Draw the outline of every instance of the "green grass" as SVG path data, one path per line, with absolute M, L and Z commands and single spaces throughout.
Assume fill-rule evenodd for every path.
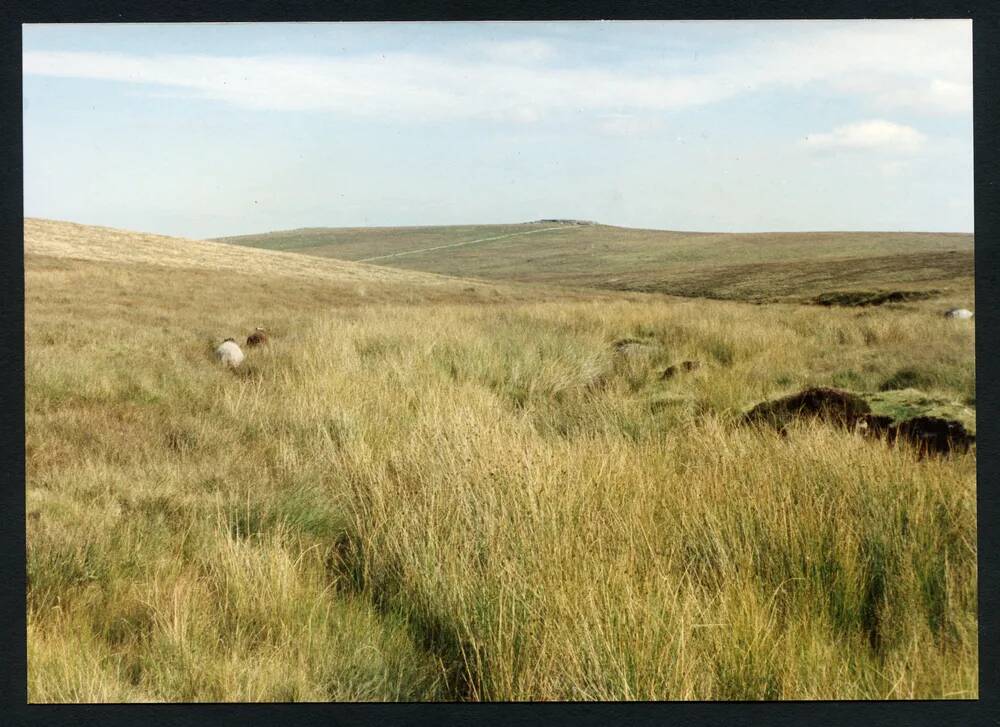
M 538 223 L 501 225 L 473 225 L 394 227 L 334 228 L 308 228 L 232 237 L 218 239 L 224 242 L 257 248 L 299 252 L 317 256 L 351 260 L 411 251 L 424 248 L 530 231 L 534 233 L 557 225 Z
M 34 253 L 26 256 L 26 419 L 29 700 L 33 702 L 111 701 L 975 698 L 978 694 L 975 452 L 930 458 L 816 422 L 792 426 L 787 436 L 737 423 L 748 405 L 809 385 L 830 385 L 847 371 L 870 391 L 905 367 L 934 372 L 927 394 L 954 400 L 974 394 L 974 322 L 943 319 L 928 300 L 903 307 L 849 308 L 585 295 L 508 288 L 498 297 L 467 291 L 465 281 L 442 287 L 400 281 L 372 292 L 372 283 L 219 272 L 192 266 L 82 260 Z M 257 325 L 268 327 L 271 345 L 251 351 L 243 371 L 232 373 L 214 364 L 208 339 L 245 335 Z M 662 382 L 662 368 L 688 359 L 703 366 Z
M 930 290 L 948 297 L 971 293 L 973 282 L 973 236 L 965 233 L 824 232 L 725 234 L 633 229 L 602 225 L 556 225 L 546 224 L 379 228 L 317 228 L 220 239 L 224 242 L 351 260 L 378 257 L 377 265 L 491 280 L 507 280 L 593 288 L 667 293 L 673 295 L 759 301 L 805 300 L 860 291 L 875 297 L 899 290 L 915 298 Z M 499 236 L 507 237 L 458 247 L 455 243 Z
M 896 423 L 916 417 L 934 417 L 961 423 L 968 432 L 974 436 L 976 432 L 976 421 L 974 409 L 952 401 L 942 400 L 927 396 L 924 392 L 910 388 L 903 388 L 896 390 L 884 391 L 866 396 L 874 414 L 890 417 Z

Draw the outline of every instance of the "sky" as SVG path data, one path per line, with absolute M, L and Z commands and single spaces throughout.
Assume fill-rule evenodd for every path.
M 711 231 L 864 230 L 973 231 L 972 68 L 971 21 L 773 21 L 366 23 L 73 24 L 23 25 L 24 215 L 198 238 L 307 227 L 512 223 L 542 218 L 577 218 L 630 227 Z

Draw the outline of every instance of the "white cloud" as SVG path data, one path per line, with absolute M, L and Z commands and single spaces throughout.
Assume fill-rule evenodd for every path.
M 971 24 L 966 21 L 905 21 L 844 24 L 805 23 L 789 27 L 788 41 L 760 41 L 722 52 L 705 52 L 688 72 L 650 62 L 627 66 L 601 65 L 584 57 L 573 56 L 574 65 L 554 65 L 548 61 L 560 56 L 552 44 L 538 40 L 483 43 L 443 49 L 439 52 L 370 54 L 346 56 L 251 56 L 147 55 L 80 52 L 27 51 L 23 58 L 25 74 L 152 84 L 243 107 L 282 110 L 326 110 L 372 118 L 427 120 L 481 118 L 525 122 L 552 114 L 597 111 L 604 114 L 631 114 L 669 111 L 707 104 L 770 88 L 810 89 L 857 96 L 874 109 L 902 108 L 922 113 L 968 113 L 971 109 Z
M 471 50 L 491 60 L 506 63 L 536 63 L 552 59 L 556 54 L 555 50 L 551 44 L 537 39 L 528 39 L 524 40 L 477 43 L 472 45 Z
M 961 83 L 939 79 L 933 79 L 929 83 L 907 88 L 901 88 L 888 93 L 876 101 L 885 107 L 927 111 L 937 113 L 950 113 L 956 111 L 972 111 L 972 83 Z
M 184 89 L 196 96 L 228 102 L 242 107 L 287 110 L 333 110 L 362 116 L 405 117 L 413 119 L 468 118 L 536 119 L 545 111 L 627 107 L 651 109 L 676 109 L 717 99 L 726 95 L 687 78 L 665 78 L 622 73 L 596 68 L 532 68 L 493 62 L 455 62 L 445 58 L 415 54 L 390 54 L 340 58 L 292 57 L 139 56 L 119 54 L 67 52 L 29 52 L 24 55 L 24 73 L 31 74 L 154 84 Z
M 808 148 L 820 150 L 838 150 L 883 151 L 903 153 L 918 151 L 926 143 L 926 137 L 914 128 L 905 125 L 883 120 L 870 120 L 836 127 L 829 133 L 811 134 L 804 139 L 804 145 Z
M 662 119 L 654 117 L 625 114 L 610 114 L 601 118 L 597 126 L 598 130 L 605 134 L 613 136 L 638 136 L 661 129 L 663 125 Z
M 537 110 L 528 106 L 521 106 L 509 109 L 505 115 L 504 113 L 504 118 L 511 121 L 528 124 L 536 122 L 541 118 Z
M 928 113 L 966 113 L 971 111 L 972 77 L 971 23 L 964 21 L 917 21 L 877 22 L 871 21 L 847 28 L 843 26 L 785 42 L 772 44 L 770 49 L 757 55 L 753 50 L 733 54 L 726 65 L 742 71 L 745 82 L 758 86 L 772 84 L 800 87 L 810 84 L 823 84 L 836 91 L 859 96 L 872 107 L 889 109 L 902 108 Z
M 895 179 L 903 178 L 912 168 L 912 162 L 904 159 L 887 159 L 878 163 L 877 167 L 879 172 L 883 177 Z

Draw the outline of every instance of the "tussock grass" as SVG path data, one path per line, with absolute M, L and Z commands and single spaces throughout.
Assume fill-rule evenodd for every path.
M 930 459 L 815 422 L 793 426 L 788 436 L 734 424 L 748 405 L 808 385 L 829 385 L 849 371 L 872 390 L 907 365 L 933 369 L 932 393 L 957 399 L 974 393 L 972 321 L 949 321 L 923 308 L 856 310 L 671 301 L 503 301 L 489 305 L 460 297 L 364 307 L 347 287 L 332 299 L 275 278 L 267 289 L 237 274 L 207 278 L 198 272 L 31 257 L 27 268 L 27 470 L 29 700 L 33 702 L 92 701 L 975 698 L 977 678 L 975 453 Z M 239 375 L 212 364 L 208 340 L 250 330 L 266 325 L 272 343 L 252 352 Z M 699 370 L 661 382 L 662 367 L 681 360 L 701 360 Z M 625 355 L 614 344 L 624 338 L 644 343 Z

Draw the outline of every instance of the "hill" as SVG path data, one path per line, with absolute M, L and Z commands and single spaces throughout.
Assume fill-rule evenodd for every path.
M 844 290 L 943 290 L 950 293 L 972 291 L 974 237 L 968 234 L 888 232 L 700 233 L 634 229 L 595 224 L 536 222 L 516 225 L 374 228 L 315 228 L 222 238 L 217 241 L 253 247 L 291 251 L 314 256 L 373 262 L 388 267 L 482 279 L 516 281 L 752 301 L 811 300 L 814 296 Z
M 69 269 L 67 261 L 80 261 L 71 268 L 76 271 L 87 269 L 86 262 L 95 270 L 119 269 L 135 280 L 142 279 L 152 289 L 160 287 L 165 268 L 185 271 L 166 278 L 175 285 L 197 281 L 199 285 L 214 287 L 221 305 L 227 296 L 247 295 L 254 288 L 265 292 L 280 289 L 297 300 L 323 301 L 332 305 L 372 304 L 380 301 L 398 303 L 485 302 L 594 298 L 594 291 L 579 292 L 524 284 L 492 283 L 488 285 L 448 276 L 335 259 L 317 259 L 278 250 L 224 246 L 216 243 L 60 221 L 26 218 L 24 222 L 24 253 L 30 269 Z
M 439 276 L 405 271 L 336 260 L 307 260 L 299 256 L 268 249 L 237 250 L 202 241 L 59 221 L 29 218 L 24 220 L 25 254 L 132 265 L 182 268 L 284 278 L 299 278 L 311 281 L 327 281 L 337 283 L 384 283 L 420 287 L 457 285 L 456 281 Z

